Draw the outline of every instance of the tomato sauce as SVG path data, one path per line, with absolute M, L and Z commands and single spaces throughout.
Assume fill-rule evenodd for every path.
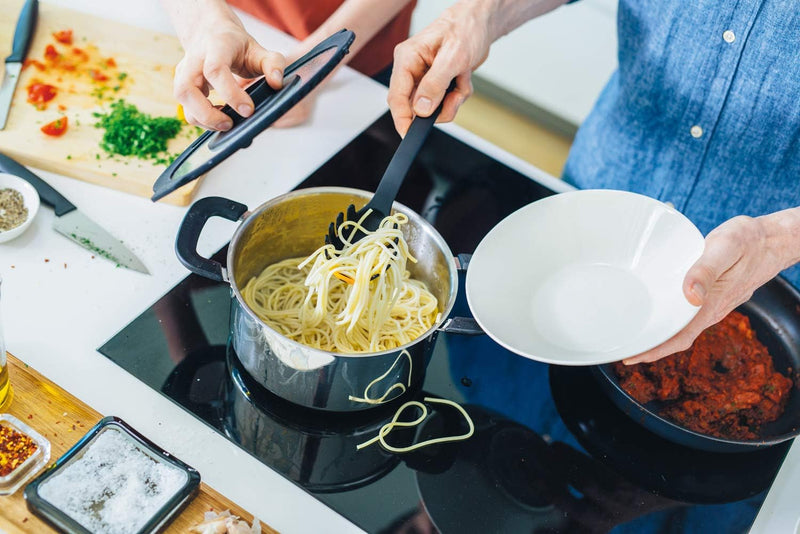
M 766 348 L 755 336 L 748 317 L 734 311 L 717 324 L 710 327 L 700 334 L 691 348 L 655 362 L 628 366 L 616 362 L 614 368 L 622 388 L 641 404 L 656 400 L 665 402 L 659 414 L 693 431 L 718 437 L 748 440 L 757 439 L 762 424 L 775 420 L 784 412 L 794 381 L 775 370 L 773 360 Z

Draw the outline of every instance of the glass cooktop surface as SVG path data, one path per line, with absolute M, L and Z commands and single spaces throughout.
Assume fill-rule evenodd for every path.
M 357 451 L 356 445 L 370 439 L 395 414 L 396 403 L 358 414 L 323 414 L 289 404 L 254 383 L 228 346 L 230 286 L 191 274 L 99 349 L 107 357 L 202 420 L 222 435 L 368 532 L 383 533 L 521 532 L 538 533 L 581 532 L 744 532 L 749 528 L 788 449 L 789 443 L 747 453 L 710 453 L 679 446 L 654 435 L 615 407 L 600 387 L 591 369 L 551 366 L 516 356 L 484 336 L 439 335 L 422 390 L 411 393 L 408 399 L 433 395 L 462 403 L 475 423 L 475 434 L 469 440 L 426 448 L 403 455 L 391 454 L 375 445 Z M 398 200 L 426 217 L 444 237 L 454 253 L 471 253 L 490 228 L 513 211 L 553 192 L 438 129 L 433 131 L 402 187 Z M 310 176 L 299 187 L 338 185 L 374 190 L 399 141 L 386 114 Z M 416 431 L 415 440 L 461 431 L 458 418 L 438 409 Z M 462 273 L 454 316 L 469 316 Z M 224 262 L 225 248 L 215 256 Z

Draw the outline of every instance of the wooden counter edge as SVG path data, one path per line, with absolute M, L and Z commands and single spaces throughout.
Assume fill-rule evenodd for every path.
M 8 353 L 8 367 L 13 394 L 12 402 L 0 411 L 11 414 L 26 423 L 49 440 L 51 445 L 51 462 L 60 457 L 101 419 L 102 415 L 12 355 Z M 164 532 L 188 532 L 191 527 L 201 522 L 206 511 L 222 512 L 226 510 L 252 524 L 253 516 L 206 484 L 201 482 L 198 494 L 167 527 Z M 29 532 L 56 532 L 53 528 L 29 511 L 23 496 L 23 488 L 19 488 L 12 496 L 0 496 L 0 531 L 10 534 L 21 534 Z M 263 533 L 278 533 L 263 522 L 264 518 L 260 518 Z

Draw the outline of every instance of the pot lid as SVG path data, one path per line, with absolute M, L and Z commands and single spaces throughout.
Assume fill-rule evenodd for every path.
M 340 62 L 347 53 L 356 35 L 351 31 L 341 30 L 323 41 L 284 70 L 284 86 L 278 91 L 273 90 L 262 77 L 245 89 L 255 104 L 255 112 L 249 118 L 242 118 L 227 104 L 221 110 L 233 119 L 234 126 L 226 132 L 206 131 L 179 155 L 154 183 L 152 200 L 156 201 L 209 171 L 239 149 L 248 147 L 254 138 L 288 111 L 320 83 Z

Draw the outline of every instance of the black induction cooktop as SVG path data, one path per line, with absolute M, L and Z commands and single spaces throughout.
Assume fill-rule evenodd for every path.
M 751 524 L 791 443 L 747 453 L 709 453 L 678 446 L 653 435 L 617 409 L 605 395 L 588 369 L 544 365 L 510 353 L 485 336 L 469 337 L 446 334 L 439 336 L 422 391 L 409 392 L 408 399 L 429 396 L 445 397 L 464 405 L 475 423 L 475 434 L 467 441 L 436 446 L 401 455 L 390 454 L 375 445 L 358 451 L 355 446 L 371 438 L 394 414 L 396 405 L 358 414 L 322 414 L 292 405 L 255 385 L 228 346 L 229 286 L 191 274 L 99 349 L 103 354 L 204 421 L 222 435 L 368 532 L 385 533 L 517 532 L 538 533 L 579 532 L 745 532 Z M 398 200 L 422 214 L 437 228 L 455 253 L 472 252 L 482 237 L 500 220 L 522 206 L 554 192 L 441 131 L 434 130 L 398 195 Z M 388 114 L 377 121 L 309 177 L 299 187 L 338 185 L 373 190 L 399 141 Z M 443 410 L 430 416 L 414 436 L 408 432 L 392 438 L 409 441 L 461 431 Z M 468 316 L 462 276 L 454 315 Z M 224 262 L 225 248 L 216 257 Z

